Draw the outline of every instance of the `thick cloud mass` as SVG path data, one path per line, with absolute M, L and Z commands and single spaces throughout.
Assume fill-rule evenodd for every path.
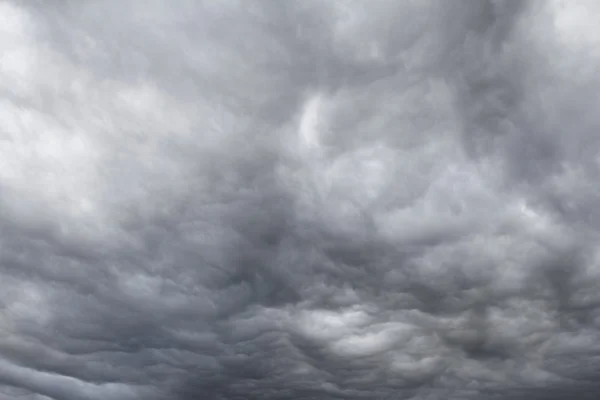
M 423 0 L 331 1 L 151 0 L 53 1 L 0 1 L 0 398 L 31 400 L 173 400 L 414 399 L 593 399 L 600 388 L 600 225 L 600 75 L 600 5 L 597 1 Z

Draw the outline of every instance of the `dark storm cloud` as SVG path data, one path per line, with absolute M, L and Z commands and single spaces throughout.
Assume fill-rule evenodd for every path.
M 597 21 L 600 8 L 590 1 L 287 1 L 125 1 L 4 2 L 0 6 L 0 102 L 0 397 L 28 399 L 448 399 L 522 399 L 595 398 L 600 358 L 600 250 L 597 246 L 599 142 L 595 95 L 600 87 L 596 72 L 599 63 Z

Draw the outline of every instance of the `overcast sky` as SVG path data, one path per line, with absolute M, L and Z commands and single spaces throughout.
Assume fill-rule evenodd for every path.
M 503 1 L 499 0 L 85 0 L 0 0 L 0 400 L 297 400 L 595 399 L 600 387 L 600 75 L 600 3 L 594 0 Z

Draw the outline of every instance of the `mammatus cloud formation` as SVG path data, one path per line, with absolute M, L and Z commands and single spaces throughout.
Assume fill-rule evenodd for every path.
M 593 399 L 600 388 L 600 145 L 598 103 L 600 88 L 600 4 L 592 0 L 503 1 L 495 0 L 194 1 L 190 0 L 20 1 L 0 1 L 0 398 L 35 400 L 205 399 L 210 400 L 379 399 Z

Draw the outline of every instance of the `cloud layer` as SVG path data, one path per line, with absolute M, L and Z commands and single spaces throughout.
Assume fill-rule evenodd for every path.
M 224 1 L 109 0 L 89 2 L 0 1 L 0 397 L 31 400 L 228 399 L 526 399 L 594 398 L 600 367 L 600 151 L 600 115 L 597 111 L 600 59 L 599 5 L 595 2 L 467 0 L 455 1 Z

